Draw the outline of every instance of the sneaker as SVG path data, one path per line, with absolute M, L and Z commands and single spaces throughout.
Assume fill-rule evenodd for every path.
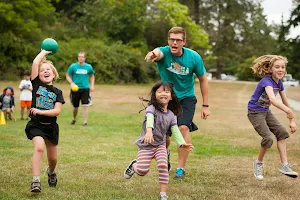
M 169 197 L 165 194 L 161 194 L 163 195 L 160 195 L 160 200 L 167 200 L 168 198 Z
M 70 125 L 74 125 L 76 122 L 76 120 L 72 120 L 72 123 L 71 121 Z
M 282 164 L 279 170 L 282 174 L 283 174 L 293 178 L 297 178 L 298 177 L 298 173 L 294 171 L 291 169 L 291 165 L 287 164 L 283 165 Z
M 46 171 L 48 175 L 48 183 L 49 187 L 56 187 L 57 183 L 57 176 L 55 170 L 53 174 L 50 174 L 49 168 L 48 167 Z
M 133 168 L 133 164 L 137 162 L 138 161 L 135 160 L 131 161 L 131 162 L 126 169 L 124 173 L 124 178 L 129 179 L 133 176 L 134 172 L 135 173 Z
M 40 181 L 36 180 L 32 182 L 31 185 L 31 190 L 30 191 L 34 193 L 38 193 L 41 192 L 41 185 Z
M 256 159 L 254 162 L 254 175 L 256 179 L 261 180 L 264 178 L 263 175 L 263 163 L 259 163 Z
M 170 157 L 170 149 L 167 149 L 167 153 L 168 163 L 168 170 L 169 172 L 171 168 Z
M 185 176 L 185 170 L 182 168 L 177 168 L 176 170 L 175 179 L 183 179 Z
M 87 126 L 87 123 L 84 123 L 83 126 Z

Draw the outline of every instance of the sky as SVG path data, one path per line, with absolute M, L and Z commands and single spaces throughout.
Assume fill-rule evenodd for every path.
M 264 14 L 266 15 L 268 23 L 270 24 L 274 23 L 279 24 L 281 24 L 281 18 L 283 14 L 283 16 L 284 21 L 285 21 L 289 19 L 292 8 L 292 0 L 263 0 L 262 2 L 262 6 L 264 10 Z M 291 29 L 290 32 L 290 36 L 291 38 L 295 38 L 296 36 L 300 35 L 300 28 L 299 26 L 294 29 Z

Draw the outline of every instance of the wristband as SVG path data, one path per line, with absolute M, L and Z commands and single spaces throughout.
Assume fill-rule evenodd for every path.
M 202 107 L 209 107 L 209 105 L 203 104 Z

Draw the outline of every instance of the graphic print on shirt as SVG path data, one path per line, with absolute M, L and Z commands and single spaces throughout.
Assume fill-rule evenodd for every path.
M 76 72 L 76 74 L 87 74 L 89 72 L 85 69 L 77 69 Z
M 169 67 L 166 69 L 174 73 L 182 75 L 188 75 L 189 73 L 189 69 L 188 67 L 184 67 L 175 62 L 171 63 L 170 67 Z
M 259 98 L 256 104 L 262 107 L 268 108 L 271 104 L 271 103 L 267 94 L 265 90 Z M 279 88 L 273 88 L 273 91 L 276 97 L 277 93 L 278 95 L 279 89 Z
M 45 110 L 53 109 L 54 107 L 54 102 L 56 101 L 57 95 L 55 93 L 51 92 L 48 91 L 47 88 L 40 86 L 39 87 L 36 93 L 37 94 L 36 101 L 36 108 L 40 109 Z

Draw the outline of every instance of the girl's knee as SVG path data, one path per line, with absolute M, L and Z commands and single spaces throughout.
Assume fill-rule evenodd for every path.
M 133 170 L 140 176 L 145 176 L 149 171 L 149 169 L 142 169 L 137 167 Z
M 261 142 L 261 146 L 264 148 L 270 148 L 272 146 L 273 142 L 273 138 L 271 137 L 267 137 L 263 138 Z
M 44 151 L 44 147 L 39 145 L 34 147 L 34 151 L 37 153 L 42 153 L 43 155 Z

